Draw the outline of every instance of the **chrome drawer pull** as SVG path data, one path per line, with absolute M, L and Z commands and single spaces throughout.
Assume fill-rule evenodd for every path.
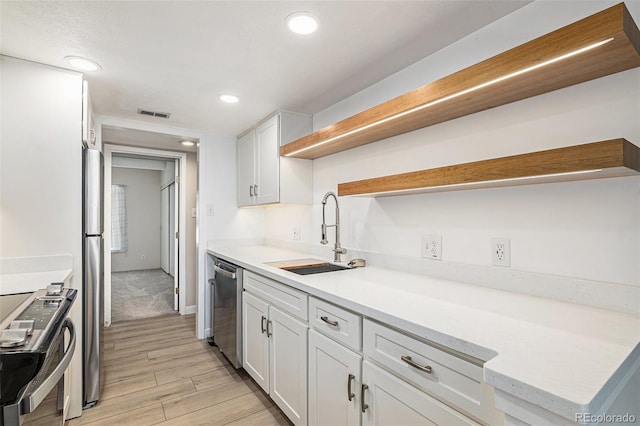
M 355 380 L 355 375 L 351 374 L 349 374 L 348 377 L 348 400 L 351 401 L 355 397 L 355 393 L 352 393 L 352 381 Z
M 365 404 L 365 400 L 364 395 L 366 390 L 369 388 L 368 385 L 362 384 L 361 389 L 361 412 L 364 413 L 365 413 L 366 409 L 369 408 L 368 404 Z
M 249 187 L 249 191 L 250 197 L 253 197 L 254 196 L 253 191 L 253 187 L 254 189 L 253 185 L 250 185 Z
M 320 319 L 326 323 L 334 327 L 337 327 L 339 323 L 337 322 L 339 321 L 333 321 L 329 320 L 327 316 L 321 316 Z
M 261 318 L 261 331 L 263 335 L 266 331 L 267 331 L 265 326 L 265 322 L 267 318 L 263 316 Z
M 428 374 L 432 374 L 432 367 L 428 365 L 426 366 L 422 366 L 413 361 L 411 357 L 409 356 L 401 356 L 401 360 L 413 367 Z
M 269 337 L 273 334 L 272 329 L 270 332 L 271 324 L 272 326 L 272 321 L 270 320 L 268 320 L 266 329 L 267 337 Z

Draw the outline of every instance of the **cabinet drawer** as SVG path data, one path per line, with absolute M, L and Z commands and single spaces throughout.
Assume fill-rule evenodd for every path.
M 362 317 L 344 309 L 315 298 L 310 296 L 309 300 L 310 322 L 310 326 L 324 334 L 358 351 L 362 349 L 361 339 L 362 333 Z
M 282 310 L 306 322 L 308 319 L 308 296 L 307 294 L 265 277 L 256 274 L 250 271 L 245 271 L 243 281 L 243 289 L 255 295 L 276 306 Z
M 437 347 L 384 326 L 375 322 L 365 319 L 363 330 L 363 350 L 365 357 L 375 361 L 395 373 L 399 376 L 440 399 L 456 406 L 473 416 L 490 424 L 500 424 L 504 422 L 502 414 L 495 410 L 493 403 L 493 388 L 484 383 L 482 377 L 482 366 L 442 350 Z

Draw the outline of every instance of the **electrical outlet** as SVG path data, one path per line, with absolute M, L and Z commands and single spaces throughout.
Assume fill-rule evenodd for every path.
M 295 240 L 300 240 L 300 236 L 301 230 L 300 232 L 300 227 L 293 227 L 292 232 L 292 239 Z
M 442 236 L 436 235 L 422 234 L 422 243 L 421 254 L 423 258 L 427 258 L 435 260 L 442 260 Z
M 215 214 L 215 212 L 214 205 L 207 205 L 207 215 L 210 216 L 214 216 Z
M 491 238 L 492 261 L 492 265 L 495 266 L 510 267 L 510 243 L 509 239 L 505 238 Z
M 146 255 L 144 254 L 141 255 L 141 260 L 146 260 Z

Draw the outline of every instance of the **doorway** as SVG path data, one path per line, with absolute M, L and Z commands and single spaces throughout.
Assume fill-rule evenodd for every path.
M 129 153 L 115 152 L 111 146 L 111 212 L 104 212 L 111 215 L 111 322 L 160 316 L 179 310 L 179 280 L 177 256 L 179 249 L 175 230 L 179 228 L 180 213 L 178 200 L 179 189 L 176 183 L 180 174 L 179 160 L 173 158 Z
M 96 115 L 96 133 L 97 145 L 104 152 L 105 166 L 104 180 L 107 191 L 111 184 L 111 161 L 114 153 L 157 157 L 175 160 L 180 168 L 175 181 L 175 201 L 178 205 L 179 215 L 175 231 L 178 235 L 177 242 L 175 272 L 179 282 L 177 311 L 182 315 L 186 315 L 198 313 L 198 321 L 203 311 L 199 308 L 200 296 L 197 284 L 198 278 L 203 274 L 199 254 L 202 250 L 201 237 L 203 230 L 201 215 L 196 214 L 200 211 L 198 193 L 203 171 L 200 167 L 201 149 L 199 142 L 206 139 L 206 133 L 159 124 Z M 111 325 L 111 258 L 110 251 L 112 242 L 110 213 L 104 217 L 104 319 L 105 325 Z M 105 191 L 104 207 L 107 212 L 111 211 L 111 199 Z M 186 146 L 180 142 L 186 140 L 193 142 L 192 146 Z

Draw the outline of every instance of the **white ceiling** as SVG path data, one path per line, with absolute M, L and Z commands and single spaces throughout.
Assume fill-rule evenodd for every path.
M 102 70 L 85 75 L 90 85 L 93 107 L 96 114 L 168 125 L 202 131 L 212 131 L 236 135 L 277 109 L 313 114 L 364 88 L 525 5 L 529 0 L 412 1 L 32 1 L 1 0 L 1 53 L 60 67 L 69 67 L 62 58 L 72 55 L 87 57 L 100 63 Z M 321 19 L 320 31 L 310 36 L 295 35 L 286 28 L 285 19 L 290 13 L 303 10 L 311 11 Z M 136 115 L 138 108 L 171 113 L 169 120 Z M 216 97 L 221 92 L 230 92 L 240 97 L 240 103 L 233 105 L 223 104 Z

